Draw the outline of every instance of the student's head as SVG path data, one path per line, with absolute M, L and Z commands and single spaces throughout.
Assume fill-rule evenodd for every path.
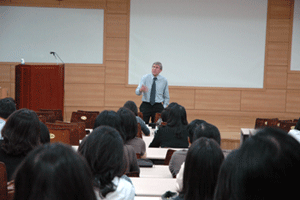
M 135 103 L 136 102 L 131 101 L 127 101 L 124 105 L 123 107 L 124 107 L 132 111 L 136 117 L 138 114 L 138 109 Z
M 94 185 L 100 189 L 100 197 L 105 197 L 109 193 L 115 191 L 115 188 L 112 182 L 115 176 L 120 177 L 124 174 L 127 166 L 124 157 L 123 141 L 117 130 L 111 127 L 105 126 L 101 126 L 93 130 L 93 131 L 79 146 L 78 150 L 86 159 L 91 169 L 92 173 L 94 177 Z
M 114 111 L 110 110 L 111 111 L 105 110 L 98 115 L 95 121 L 94 128 L 95 129 L 100 126 L 104 126 L 103 125 L 112 127 L 116 129 L 120 134 L 125 142 L 126 138 L 123 127 L 122 128 L 121 120 L 120 116 Z
M 170 107 L 169 108 L 169 114 L 167 122 L 167 125 L 172 127 L 176 126 L 187 125 L 186 112 L 184 107 L 178 104 L 176 106 L 176 104 Z
M 221 143 L 221 138 L 220 133 L 217 127 L 213 125 L 206 122 L 202 122 L 194 131 L 193 140 L 197 139 L 198 138 L 205 137 L 213 139 L 220 145 Z
M 232 199 L 294 199 L 298 194 L 298 185 L 295 181 L 300 180 L 300 147 L 299 142 L 292 137 L 288 135 L 282 130 L 270 128 L 266 128 L 259 131 L 253 136 L 246 140 L 238 151 L 236 157 L 236 163 L 235 170 L 231 178 L 232 188 Z
M 121 119 L 121 123 L 126 136 L 126 141 L 130 140 L 136 137 L 137 135 L 138 130 L 138 126 L 136 118 L 133 113 L 133 112 L 126 108 L 123 107 L 119 109 L 118 112 L 117 112 Z
M 4 119 L 5 120 L 16 110 L 16 106 L 15 103 L 12 98 L 2 98 L 4 99 L 0 99 L 0 118 Z
M 199 199 L 213 199 L 214 191 L 218 176 L 218 173 L 224 158 L 223 153 L 219 145 L 215 140 L 203 137 L 193 142 L 191 146 L 188 151 L 185 163 L 184 173 L 183 180 L 183 188 L 179 195 L 184 195 L 184 199 L 194 200 Z
M 28 154 L 28 155 L 22 163 L 15 175 L 15 200 L 23 199 L 34 200 L 38 199 L 43 200 L 53 199 L 62 200 L 71 200 L 75 199 L 79 200 L 96 199 L 95 196 L 92 183 L 92 174 L 84 158 L 78 154 L 68 145 L 60 143 L 55 143 L 53 144 L 46 144 L 38 147 Z
M 300 130 L 300 118 L 299 118 L 296 124 L 295 128 L 296 130 Z
M 24 108 L 16 111 L 11 114 L 2 130 L 2 134 L 4 141 L 2 148 L 7 154 L 18 155 L 22 154 L 25 155 L 34 148 L 40 144 L 40 131 L 39 120 L 37 115 L 34 111 L 30 110 Z
M 205 122 L 204 120 L 196 119 L 194 120 L 188 124 L 188 129 L 190 141 L 192 144 L 193 140 L 194 130 L 201 124 Z
M 40 131 L 40 142 L 43 144 L 50 143 L 50 133 L 48 128 L 43 122 L 39 121 Z

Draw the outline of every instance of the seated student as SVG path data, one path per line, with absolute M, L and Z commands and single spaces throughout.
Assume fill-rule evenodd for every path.
M 192 142 L 200 138 L 204 137 L 208 138 L 213 139 L 220 145 L 221 141 L 221 138 L 220 133 L 217 127 L 213 125 L 206 122 L 204 122 L 199 125 L 199 126 L 195 128 L 193 137 L 192 138 Z M 185 163 L 183 162 L 180 168 L 179 172 L 176 177 L 177 187 L 180 190 L 182 187 L 183 176 Z
M 300 142 L 300 118 L 299 118 L 297 123 L 296 124 L 295 128 L 290 130 L 288 134 L 292 136 L 299 142 Z
M 1 146 L 0 151 L 0 161 L 5 163 L 7 171 L 8 181 L 12 181 L 12 175 L 18 166 L 24 159 L 29 152 L 37 146 L 40 145 L 40 133 L 39 120 L 37 115 L 34 111 L 23 108 L 23 109 L 18 110 L 11 114 L 2 130 L 2 135 L 4 139 L 0 142 Z
M 138 128 L 136 119 L 134 115 L 129 109 L 122 107 L 117 112 L 119 115 L 121 119 L 121 123 L 123 128 L 125 132 L 126 138 L 125 145 L 129 145 L 133 147 L 136 153 L 140 154 L 143 157 L 146 152 L 146 147 L 145 143 L 143 139 L 137 137 Z
M 20 166 L 16 173 L 15 180 L 15 194 L 14 199 L 17 200 L 25 199 L 32 200 L 46 200 L 50 199 L 63 200 L 74 200 L 72 199 L 83 200 L 89 199 L 93 200 L 96 199 L 93 189 L 93 182 L 91 171 L 84 158 L 76 153 L 69 145 L 58 143 L 46 144 L 38 147 L 28 154 Z
M 234 161 L 233 171 L 227 176 L 228 180 L 219 182 L 226 184 L 226 186 L 219 184 L 216 190 L 215 199 L 258 199 L 256 200 L 265 199 L 297 199 L 299 186 L 295 181 L 300 179 L 300 146 L 297 141 L 282 130 L 271 128 L 265 128 L 260 130 L 253 136 L 247 139 L 237 151 Z M 223 194 L 227 194 L 224 197 Z
M 171 173 L 173 176 L 174 177 L 177 175 L 183 162 L 185 161 L 187 153 L 188 150 L 184 149 L 185 150 L 179 150 L 173 153 L 172 157 L 171 157 L 169 165 L 169 169 Z M 188 129 L 189 137 L 188 137 L 190 145 L 193 141 L 193 138 L 194 130 L 201 124 L 205 122 L 204 120 L 195 119 L 188 125 Z M 195 140 L 197 139 L 196 137 Z
M 224 157 L 223 153 L 218 143 L 214 139 L 210 139 L 203 137 L 193 142 L 187 154 L 184 172 L 183 187 L 178 196 L 175 200 L 182 200 L 186 199 L 190 200 L 209 199 L 213 199 L 215 187 L 216 186 L 219 170 L 223 161 Z
M 1 130 L 2 130 L 7 120 L 7 119 L 16 109 L 15 103 L 12 98 L 4 98 L 0 100 L 0 140 L 3 140 L 2 133 L 1 135 Z
M 120 116 L 114 111 L 103 110 L 97 117 L 95 121 L 94 128 L 94 129 L 100 126 L 104 125 L 109 126 L 114 128 L 118 131 L 122 138 L 124 143 L 124 156 L 127 162 L 126 164 L 127 166 L 126 173 L 129 172 L 140 172 L 139 165 L 138 167 L 137 159 L 135 151 L 133 147 L 129 145 L 125 145 L 126 137 L 122 124 Z
M 131 101 L 127 101 L 124 105 L 123 107 L 127 108 L 133 112 L 136 118 L 138 124 L 139 123 L 141 125 L 141 129 L 143 133 L 147 136 L 151 135 L 150 134 L 150 131 L 148 127 L 147 127 L 145 123 L 138 115 L 138 110 L 136 105 L 135 102 Z
M 159 127 L 159 128 L 155 134 L 153 141 L 150 143 L 149 147 L 162 147 L 181 148 L 187 148 L 189 144 L 188 141 L 188 133 L 187 126 L 188 124 L 186 118 L 186 112 L 184 107 L 180 105 L 177 104 L 170 108 L 169 112 L 169 116 L 167 121 L 167 125 Z
M 94 188 L 97 198 L 97 199 L 118 200 L 129 200 L 134 199 L 135 194 L 135 190 L 129 178 L 124 174 L 126 170 L 126 161 L 124 158 L 123 140 L 117 130 L 111 127 L 105 126 L 101 126 L 95 129 L 94 129 L 92 133 L 82 141 L 79 147 L 78 151 L 85 157 L 92 171 L 94 178 Z

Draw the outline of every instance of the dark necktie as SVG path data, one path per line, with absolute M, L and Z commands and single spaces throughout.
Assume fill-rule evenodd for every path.
M 150 95 L 150 104 L 153 105 L 155 104 L 156 88 L 156 82 L 154 82 L 158 79 L 155 77 L 153 78 L 153 82 Z

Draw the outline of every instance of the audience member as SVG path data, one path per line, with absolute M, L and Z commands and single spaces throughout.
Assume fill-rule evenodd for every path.
M 183 150 L 179 150 L 174 152 L 170 160 L 169 167 L 169 169 L 173 176 L 174 177 L 177 175 L 183 162 L 185 161 L 188 149 L 184 149 Z M 194 130 L 201 124 L 205 122 L 204 120 L 194 119 L 188 126 L 188 138 L 190 145 L 193 141 L 193 138 Z M 195 139 L 197 139 L 196 137 Z
M 190 200 L 213 199 L 214 192 L 217 181 L 219 170 L 223 161 L 224 157 L 223 153 L 218 143 L 214 139 L 210 139 L 203 137 L 193 142 L 188 152 L 184 172 L 183 187 L 178 196 L 175 200 L 184 200 L 182 199 Z
M 186 118 L 186 112 L 184 107 L 180 105 L 174 105 L 174 106 L 170 108 L 169 115 L 166 126 L 161 126 L 157 131 L 155 134 L 153 141 L 150 143 L 149 147 L 162 147 L 181 148 L 187 148 L 189 144 L 188 141 L 188 133 L 187 126 L 188 124 Z
M 137 121 L 132 111 L 124 107 L 123 107 L 119 109 L 117 113 L 118 113 L 121 119 L 121 123 L 123 128 L 125 132 L 126 138 L 125 145 L 129 145 L 133 147 L 136 153 L 140 154 L 142 156 L 145 154 L 146 150 L 146 146 L 144 141 L 143 140 L 143 139 L 137 137 L 138 128 Z
M 227 181 L 221 181 L 221 183 L 230 185 L 226 186 L 219 185 L 218 188 L 222 188 L 226 187 L 226 191 L 216 189 L 216 197 L 219 197 L 223 196 L 223 191 L 228 197 L 227 199 L 278 199 L 290 199 L 297 198 L 298 192 L 298 185 L 292 180 L 299 180 L 300 176 L 300 145 L 295 139 L 281 130 L 272 128 L 267 128 L 260 130 L 253 136 L 247 139 L 238 150 L 234 159 L 234 169 L 229 177 Z M 221 200 L 226 198 L 217 198 Z
M 25 199 L 30 200 L 47 200 L 51 199 L 62 200 L 84 200 L 89 199 L 91 200 L 96 199 L 93 188 L 92 175 L 89 167 L 83 157 L 79 155 L 68 145 L 60 143 L 56 143 L 52 144 L 46 144 L 38 147 L 28 154 L 20 166 L 16 173 L 15 180 L 15 194 L 14 199 L 17 200 Z
M 290 130 L 288 134 L 292 136 L 299 142 L 300 142 L 300 118 L 299 118 L 297 123 L 296 124 L 295 128 Z
M 40 131 L 40 142 L 43 144 L 50 143 L 50 133 L 48 128 L 43 122 L 39 121 Z
M 202 123 L 201 123 L 195 128 L 194 133 L 192 137 L 192 143 L 198 139 L 204 137 L 211 139 L 214 139 L 220 146 L 220 133 L 217 127 L 209 123 L 205 122 L 204 122 Z M 176 177 L 176 181 L 177 185 L 176 185 L 179 190 L 181 190 L 183 182 L 183 177 L 185 165 L 185 163 L 183 162 Z
M 214 199 L 217 200 L 224 200 L 229 199 L 230 195 L 231 197 L 231 191 L 232 193 L 230 186 L 230 178 L 232 174 L 235 170 L 235 158 L 238 151 L 237 150 L 233 150 L 226 158 L 223 162 L 220 169 L 217 183 L 216 185 Z
M 126 161 L 124 157 L 123 141 L 117 130 L 111 127 L 105 126 L 101 126 L 93 130 L 93 131 L 80 145 L 78 150 L 86 159 L 92 171 L 94 178 L 94 189 L 96 193 L 97 199 L 114 199 L 112 200 L 124 199 L 122 200 L 128 199 L 129 200 L 134 199 L 135 194 L 135 190 L 129 178 L 124 174 L 126 170 Z
M 138 115 L 138 109 L 135 103 L 136 102 L 131 101 L 127 101 L 124 105 L 125 108 L 127 108 L 133 112 L 136 117 L 137 123 L 139 123 L 141 125 L 141 129 L 143 133 L 147 136 L 151 135 L 150 134 L 150 131 L 148 127 L 147 127 L 145 123 Z
M 0 151 L 0 161 L 5 163 L 7 171 L 8 181 L 12 180 L 12 175 L 18 166 L 24 159 L 29 152 L 33 149 L 40 144 L 40 133 L 39 120 L 37 114 L 33 111 L 24 108 L 19 110 L 18 110 L 11 114 L 2 130 L 2 134 L 4 139 L 0 142 L 1 146 Z
M 7 120 L 7 119 L 16 109 L 15 103 L 12 98 L 4 98 L 0 100 L 0 140 L 4 140 L 3 139 L 1 132 Z

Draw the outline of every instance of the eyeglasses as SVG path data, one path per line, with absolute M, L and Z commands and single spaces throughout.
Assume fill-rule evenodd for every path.
M 156 65 L 152 66 L 152 69 L 160 69 L 160 66 Z

